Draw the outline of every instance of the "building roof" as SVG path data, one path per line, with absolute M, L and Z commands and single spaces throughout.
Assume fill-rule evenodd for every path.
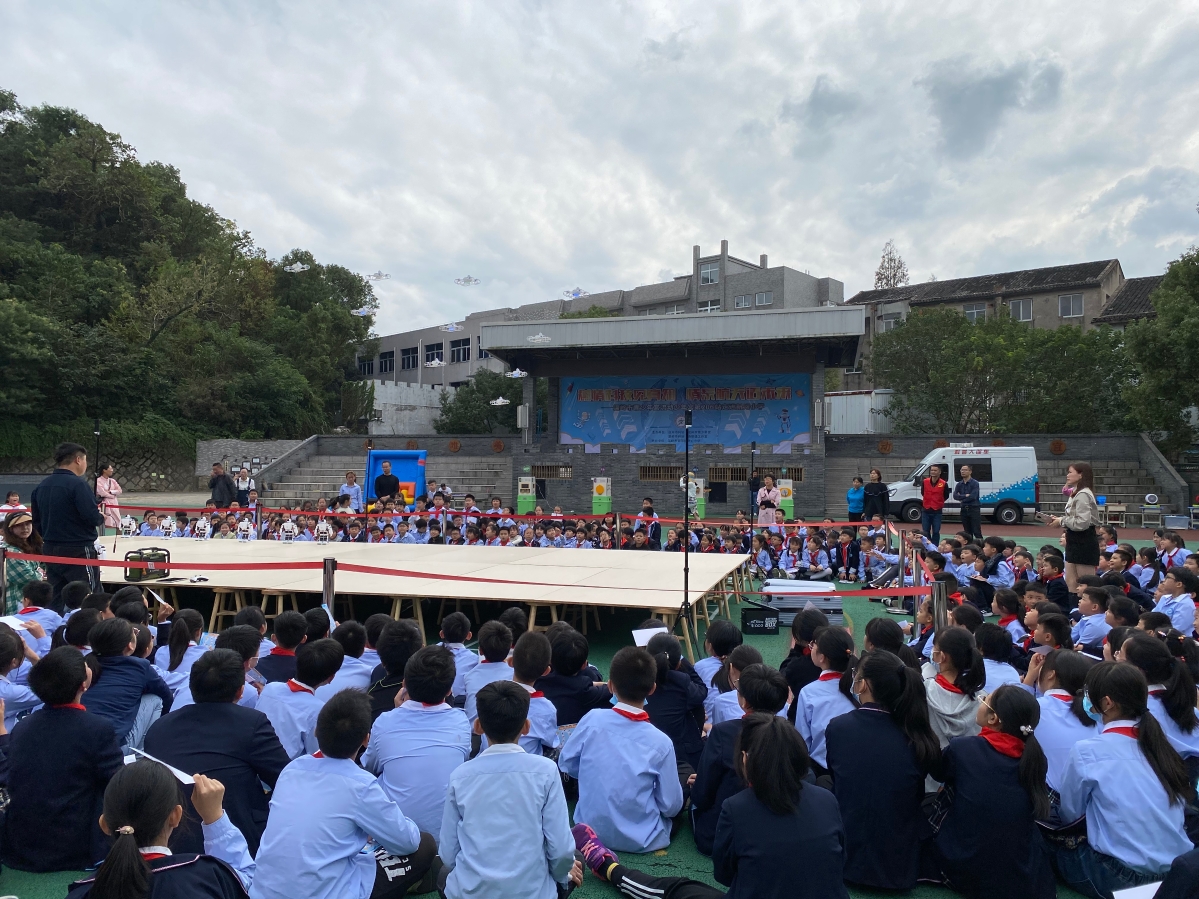
M 630 299 L 630 306 L 639 307 L 670 300 L 686 299 L 689 295 L 690 287 L 690 279 L 686 278 L 640 286 L 630 291 L 626 291 Z
M 1136 320 L 1155 317 L 1156 313 L 1150 301 L 1150 296 L 1163 279 L 1164 275 L 1127 279 L 1108 304 L 1092 322 L 1098 324 L 1121 324 Z
M 990 298 L 1098 285 L 1101 279 L 1111 266 L 1118 265 L 1118 260 L 1108 259 L 1060 266 L 913 284 L 895 288 L 861 291 L 846 302 L 852 304 L 861 304 L 902 301 L 914 306 L 983 298 Z

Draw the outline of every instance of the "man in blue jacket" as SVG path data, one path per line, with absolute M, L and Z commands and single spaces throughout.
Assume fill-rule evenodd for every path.
M 83 476 L 87 470 L 88 460 L 85 447 L 74 443 L 62 443 L 54 451 L 56 469 L 34 489 L 31 499 L 31 511 L 35 525 L 43 540 L 43 553 L 48 556 L 96 559 L 97 528 L 103 526 L 104 518 L 98 507 L 94 492 Z M 86 581 L 94 592 L 100 592 L 99 567 L 64 563 L 48 563 L 46 567 L 47 579 L 53 590 L 50 608 L 61 614 L 64 610 L 61 594 L 64 585 L 73 581 Z
M 972 535 L 973 539 L 981 542 L 983 538 L 981 531 L 981 510 L 980 503 L 979 482 L 972 477 L 972 468 L 968 465 L 961 465 L 959 479 L 953 490 L 953 499 L 960 503 L 960 510 L 962 529 Z

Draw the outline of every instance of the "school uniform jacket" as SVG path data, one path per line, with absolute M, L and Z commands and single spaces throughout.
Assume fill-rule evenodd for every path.
M 172 691 L 147 660 L 134 656 L 109 656 L 102 659 L 100 676 L 85 693 L 81 702 L 89 711 L 109 721 L 119 742 L 123 742 L 135 722 L 142 695 L 149 694 L 159 696 L 163 702 L 162 714 L 169 713 L 173 700 Z
M 697 770 L 697 776 L 691 790 L 692 826 L 696 848 L 705 855 L 711 856 L 717 824 L 724 801 L 745 788 L 745 784 L 735 772 L 734 761 L 735 744 L 744 724 L 743 717 L 713 725 L 706 740 Z
M 327 701 L 338 692 L 345 689 L 355 689 L 365 693 L 370 688 L 372 672 L 377 663 L 372 664 L 364 659 L 345 655 L 342 666 L 337 672 L 331 682 L 317 689 L 317 697 L 323 701 Z
M 646 700 L 645 709 L 649 714 L 651 723 L 669 737 L 673 743 L 677 761 L 687 761 L 693 768 L 698 765 L 703 746 L 700 725 L 695 714 L 704 707 L 707 691 L 701 678 L 693 671 L 689 673 L 682 670 L 667 671 L 666 683 L 658 685 L 656 690 Z
M 1077 596 L 1070 592 L 1063 575 L 1058 575 L 1044 580 L 1047 601 L 1053 602 L 1063 609 L 1068 611 L 1077 605 Z
M 919 871 L 920 843 L 927 819 L 921 810 L 927 771 L 920 768 L 908 739 L 886 710 L 872 703 L 831 720 L 826 731 L 827 763 L 845 829 L 846 850 L 845 881 L 880 889 L 909 890 L 915 886 Z
M 946 748 L 952 738 L 962 736 L 975 736 L 980 729 L 975 719 L 978 701 L 961 692 L 956 692 L 939 677 L 933 664 L 926 662 L 922 668 L 929 708 L 930 724 L 942 748 Z
M 174 694 L 189 682 L 190 672 L 195 661 L 208 650 L 192 642 L 187 648 L 178 667 L 173 671 L 168 670 L 170 663 L 170 646 L 160 646 L 155 652 L 152 657 L 153 664 L 160 670 L 162 678 Z
M 256 669 L 269 683 L 284 682 L 294 677 L 296 673 L 296 656 L 295 651 L 275 647 L 266 654 L 260 656 Z
M 478 665 L 480 661 L 479 655 L 468 649 L 462 643 L 444 643 L 438 644 L 451 651 L 454 657 L 456 671 L 455 678 L 452 688 L 452 695 L 456 697 L 464 697 L 466 692 L 465 685 L 465 674 Z
M 591 677 L 582 671 L 571 678 L 552 672 L 547 676 L 538 678 L 535 684 L 536 689 L 552 702 L 556 709 L 558 726 L 577 724 L 590 710 L 610 708 L 611 693 L 607 687 L 597 685 Z
M 1056 885 L 1049 854 L 1033 816 L 1033 807 L 1018 777 L 1020 759 L 1003 755 L 981 736 L 954 737 L 944 751 L 942 760 L 944 783 L 954 789 L 953 801 L 935 839 L 934 853 L 947 880 L 957 891 L 978 899 L 1055 899 Z
M 835 574 L 839 575 L 842 568 L 847 568 L 849 573 L 855 575 L 860 572 L 861 565 L 860 550 L 856 542 L 852 541 L 844 545 L 839 542 L 833 545 L 829 553 L 831 566 Z
M 1051 790 L 1060 790 L 1061 778 L 1074 745 L 1099 733 L 1096 727 L 1084 725 L 1072 711 L 1073 695 L 1064 690 L 1051 689 L 1037 699 L 1042 714 L 1035 733 L 1048 762 L 1046 781 Z
M 796 714 L 795 725 L 807 745 L 811 759 L 823 768 L 826 763 L 825 734 L 828 723 L 836 717 L 854 711 L 854 705 L 840 690 L 839 682 L 842 675 L 838 672 L 826 671 L 821 674 L 816 681 L 804 687 L 796 699 Z
M 259 696 L 257 710 L 266 716 L 284 750 L 290 759 L 316 752 L 318 748 L 315 736 L 316 721 L 324 702 L 316 696 L 314 689 L 297 681 L 293 678 L 285 683 L 271 683 L 266 685 Z
M 793 695 L 797 697 L 804 687 L 818 679 L 821 671 L 811 660 L 810 649 L 806 646 L 796 645 L 781 663 L 780 671 L 787 680 Z M 798 703 L 791 703 L 787 716 L 794 725 Z
M 224 809 L 228 817 L 246 839 L 251 855 L 256 855 L 270 807 L 262 784 L 273 789 L 280 773 L 290 760 L 268 719 L 262 712 L 229 702 L 204 702 L 188 706 L 160 719 L 149 728 L 145 738 L 145 752 L 187 773 L 202 773 L 225 785 Z M 193 853 L 204 850 L 198 826 L 177 828 L 171 842 L 172 851 Z M 190 810 L 190 817 L 198 817 Z
M 477 717 L 476 701 L 478 692 L 484 687 L 493 682 L 513 679 L 513 668 L 506 661 L 494 662 L 482 661 L 468 672 L 464 678 L 465 694 L 465 703 L 464 710 L 469 720 L 472 724 Z
M 124 764 L 116 737 L 108 721 L 75 705 L 43 708 L 20 721 L 13 731 L 8 748 L 10 802 L 5 822 L 4 862 L 17 869 L 37 872 L 85 869 L 102 860 L 109 846 L 98 825 L 104 792 L 109 780 Z

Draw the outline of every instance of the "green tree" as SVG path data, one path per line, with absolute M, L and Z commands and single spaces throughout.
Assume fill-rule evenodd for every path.
M 608 309 L 595 304 L 592 304 L 588 309 L 559 314 L 559 319 L 581 319 L 592 318 L 619 317 L 620 313 L 617 309 Z
M 451 396 L 447 390 L 440 395 L 440 414 L 434 422 L 434 430 L 440 434 L 483 434 L 516 432 L 516 406 L 523 402 L 523 380 L 510 378 L 487 369 L 480 369 Z M 491 401 L 501 397 L 509 401 L 509 405 L 491 406 Z

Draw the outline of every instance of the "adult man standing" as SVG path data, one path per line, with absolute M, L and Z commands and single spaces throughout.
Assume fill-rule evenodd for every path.
M 929 476 L 924 479 L 922 485 L 922 503 L 921 524 L 923 533 L 934 543 L 939 543 L 941 524 L 944 504 L 950 493 L 947 482 L 942 479 L 940 466 L 935 464 L 929 467 Z
M 374 479 L 374 495 L 380 503 L 393 500 L 399 501 L 399 480 L 392 472 L 391 462 L 384 460 L 382 464 L 382 473 Z
M 94 493 L 83 476 L 89 466 L 85 447 L 74 443 L 62 443 L 54 450 L 55 470 L 34 489 L 31 499 L 31 510 L 35 525 L 43 540 L 43 554 L 50 556 L 96 559 L 98 555 L 95 545 L 98 527 L 103 527 L 104 518 L 97 505 Z M 73 581 L 84 581 L 90 584 L 92 592 L 100 591 L 99 567 L 50 562 L 46 567 L 47 579 L 52 588 L 51 608 L 61 614 L 64 610 L 61 594 L 64 585 Z
M 212 468 L 212 476 L 208 484 L 211 494 L 211 499 L 215 502 L 217 509 L 229 509 L 237 497 L 237 490 L 235 482 L 225 471 L 221 463 L 213 463 Z
M 979 488 L 979 482 L 972 478 L 972 468 L 968 465 L 961 465 L 959 479 L 953 490 L 953 498 L 960 503 L 960 511 L 963 530 L 970 534 L 971 538 L 981 543 L 983 539 L 981 532 L 981 512 Z
M 748 485 L 750 493 L 750 516 L 751 520 L 756 520 L 758 512 L 757 499 L 758 492 L 762 485 L 762 479 L 759 474 L 759 471 L 754 468 L 748 481 Z

